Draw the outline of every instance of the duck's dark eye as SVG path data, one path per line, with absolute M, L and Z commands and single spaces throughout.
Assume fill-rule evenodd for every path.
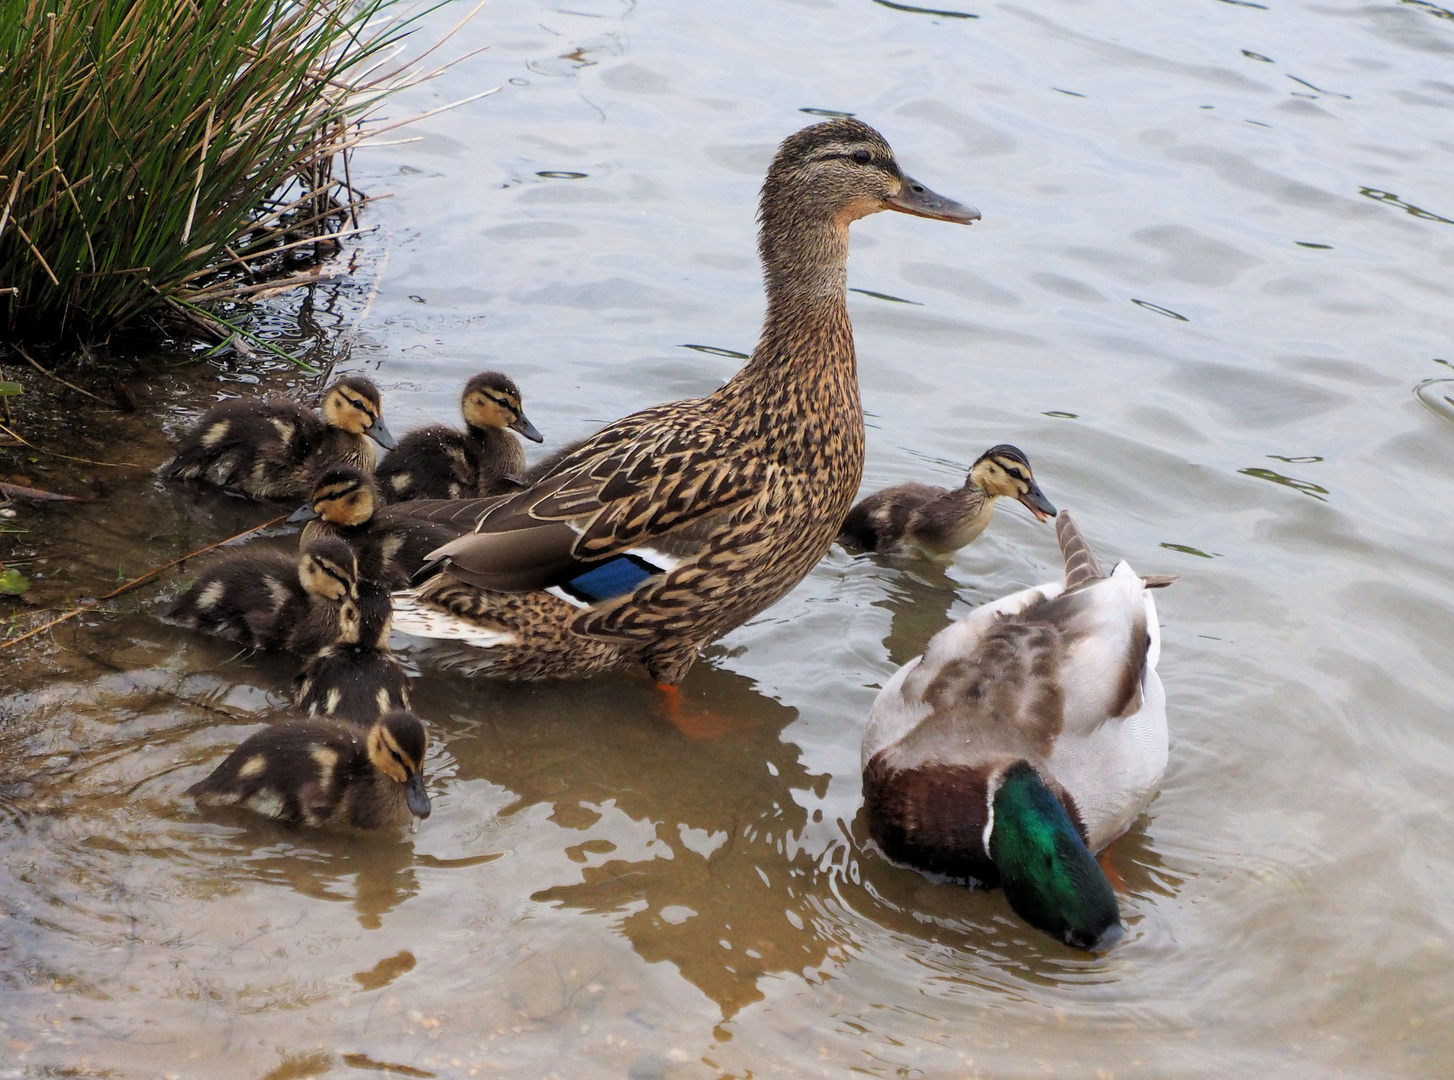
M 871 161 L 872 157 L 871 153 L 865 149 L 858 149 L 853 154 L 853 159 L 858 163 L 863 164 L 867 164 Z

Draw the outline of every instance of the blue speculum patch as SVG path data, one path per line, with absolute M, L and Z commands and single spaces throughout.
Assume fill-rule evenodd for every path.
M 570 594 L 587 603 L 595 603 L 631 593 L 648 577 L 661 573 L 661 569 L 654 566 L 641 557 L 629 553 L 610 560 L 568 581 L 563 587 Z

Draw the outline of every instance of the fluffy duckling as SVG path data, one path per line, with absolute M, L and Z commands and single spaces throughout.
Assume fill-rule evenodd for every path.
M 357 602 L 357 563 L 353 549 L 340 538 L 323 536 L 304 541 L 297 556 L 274 550 L 251 551 L 246 548 L 224 554 L 204 568 L 189 588 L 158 613 L 164 621 L 231 640 L 251 649 L 309 654 L 340 640 L 358 640 L 361 618 Z
M 521 484 L 526 465 L 524 450 L 512 431 L 538 443 L 544 438 L 523 413 L 520 392 L 512 380 L 500 372 L 490 371 L 474 376 L 464 388 L 461 407 L 466 426 L 463 433 L 443 425 L 431 425 L 406 434 L 376 472 L 385 500 L 390 503 L 422 499 L 453 499 L 487 497 L 513 490 Z
M 410 709 L 409 677 L 404 667 L 388 646 L 392 609 L 387 585 L 364 583 L 359 590 L 360 625 L 356 639 L 341 634 L 338 641 L 322 649 L 306 663 L 295 684 L 295 702 L 307 714 L 367 726 L 388 712 Z
M 1065 567 L 1063 579 L 1036 586 L 981 606 L 931 639 L 923 655 L 907 663 L 884 685 L 874 704 L 861 744 L 865 809 L 871 835 L 888 857 L 925 871 L 1003 888 L 1010 905 L 1025 921 L 1074 947 L 1098 950 L 1111 947 L 1123 933 L 1115 892 L 1093 856 L 1128 828 L 1157 792 L 1168 761 L 1166 695 L 1157 672 L 1161 641 L 1156 606 L 1148 590 L 1168 584 L 1175 578 L 1138 576 L 1124 561 L 1104 574 L 1067 512 L 1055 526 Z
M 852 508 L 840 528 L 838 542 L 850 550 L 944 558 L 976 539 L 990 523 L 995 497 L 1006 496 L 1021 501 L 1041 522 L 1058 513 L 1039 488 L 1025 455 L 1013 445 L 1000 444 L 987 451 L 973 464 L 962 487 L 953 490 L 912 482 L 890 487 L 863 499 Z
M 333 465 L 318 474 L 308 501 L 287 519 L 295 523 L 306 522 L 302 535 L 304 541 L 323 536 L 334 536 L 347 540 L 357 553 L 359 580 L 388 584 L 399 589 L 409 584 L 415 571 L 422 566 L 428 554 L 462 534 L 462 528 L 415 518 L 383 506 L 376 478 L 350 465 Z
M 320 415 L 280 396 L 259 400 L 232 399 L 213 407 L 183 437 L 176 456 L 158 470 L 165 479 L 200 480 L 253 498 L 290 499 L 306 497 L 313 474 L 324 465 L 343 462 L 372 471 L 377 457 L 371 440 L 390 450 L 397 445 L 381 418 L 381 395 L 373 382 L 362 376 L 345 376 L 327 390 Z
M 411 815 L 424 819 L 432 812 L 421 771 L 428 740 L 423 724 L 409 711 L 395 711 L 384 715 L 365 730 L 335 721 L 311 720 L 282 723 L 251 735 L 206 778 L 186 790 L 200 805 L 241 806 L 293 826 L 347 825 L 366 830 L 406 825 Z

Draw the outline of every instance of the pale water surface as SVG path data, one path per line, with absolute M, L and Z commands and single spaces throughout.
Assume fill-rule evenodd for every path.
M 512 373 L 550 446 L 645 404 L 713 390 L 753 346 L 762 306 L 752 223 L 759 179 L 777 141 L 824 109 L 852 112 L 884 131 L 909 173 L 984 212 L 971 230 L 886 213 L 855 225 L 849 281 L 869 430 L 866 488 L 909 478 L 949 484 L 991 443 L 1015 442 L 1104 556 L 1183 578 L 1160 598 L 1173 745 L 1162 795 L 1113 852 L 1129 934 L 1108 957 L 1077 954 L 1024 927 L 997 893 L 973 893 L 887 865 L 866 843 L 857 741 L 876 687 L 954 615 L 1060 571 L 1053 533 L 1014 504 L 945 569 L 833 554 L 787 599 L 713 648 L 685 687 L 722 733 L 694 742 L 669 727 L 644 677 L 510 687 L 469 682 L 420 662 L 416 708 L 431 723 L 433 817 L 406 837 L 315 835 L 198 814 L 181 792 L 256 726 L 282 715 L 292 666 L 158 625 L 148 612 L 179 574 L 6 660 L 0 739 L 0 1076 L 289 1078 L 322 1075 L 692 1078 L 718 1076 L 1445 1077 L 1454 1072 L 1454 369 L 1454 13 L 1432 3 L 1387 0 L 984 3 L 932 0 L 973 20 L 862 0 L 701 3 L 494 0 L 446 51 L 491 47 L 393 108 L 403 116 L 503 83 L 501 93 L 387 137 L 423 140 L 361 151 L 354 170 L 379 202 L 357 282 L 275 310 L 284 336 L 353 335 L 348 366 L 380 380 L 393 430 L 455 415 L 461 382 L 489 365 Z M 101 504 L 26 516 L 57 596 L 89 591 L 263 519 L 264 511 L 219 497 L 192 498 L 122 475 Z M 167 423 L 230 391 L 238 367 L 192 368 L 199 391 Z M 464 14 L 458 4 L 428 20 L 434 33 Z M 157 436 L 127 452 L 163 456 Z

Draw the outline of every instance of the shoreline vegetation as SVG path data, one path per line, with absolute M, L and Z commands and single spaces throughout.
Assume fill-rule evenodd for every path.
M 220 311 L 324 280 L 343 239 L 360 234 L 359 211 L 370 199 L 354 184 L 349 157 L 359 143 L 418 118 L 383 123 L 376 113 L 392 94 L 434 77 L 475 52 L 428 70 L 421 64 L 484 6 L 477 5 L 447 34 L 410 59 L 403 56 L 420 21 L 448 1 L 407 7 L 398 0 L 143 0 L 123 5 L 101 0 L 0 0 L 0 208 L 0 337 L 35 368 L 24 345 L 82 352 L 123 335 L 202 337 L 247 353 L 259 350 L 305 366 Z M 497 87 L 443 108 L 492 94 Z

